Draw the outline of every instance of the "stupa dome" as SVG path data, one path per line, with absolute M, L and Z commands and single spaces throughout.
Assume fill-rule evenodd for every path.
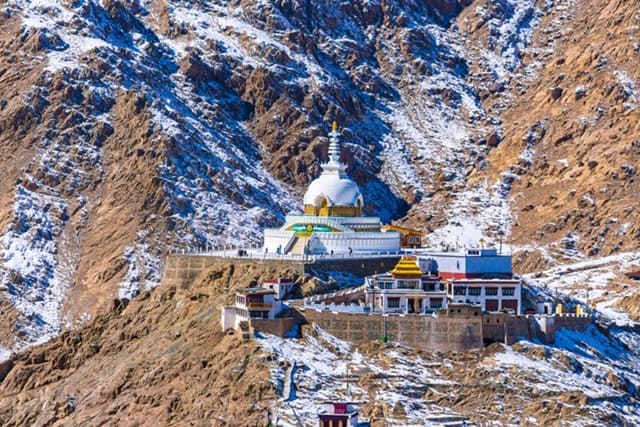
M 321 208 L 325 199 L 327 206 L 361 207 L 363 203 L 363 199 L 359 187 L 354 181 L 339 173 L 333 174 L 324 173 L 312 182 L 309 186 L 304 198 L 304 205 L 311 205 L 317 208 Z
M 332 131 L 330 134 L 329 161 L 321 165 L 323 170 L 322 174 L 310 184 L 303 201 L 306 215 L 325 216 L 360 216 L 363 204 L 363 197 L 357 184 L 346 175 L 346 165 L 340 161 L 340 148 L 336 123 L 334 122 Z

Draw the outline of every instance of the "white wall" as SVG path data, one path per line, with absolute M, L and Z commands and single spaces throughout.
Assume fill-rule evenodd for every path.
M 236 322 L 235 307 L 223 307 L 221 313 L 221 324 L 223 332 L 229 329 L 236 329 Z

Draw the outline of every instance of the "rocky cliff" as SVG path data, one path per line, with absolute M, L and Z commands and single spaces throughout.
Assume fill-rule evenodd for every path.
M 0 10 L 0 160 L 5 175 L 0 185 L 0 270 L 2 313 L 8 332 L 1 341 L 5 348 L 46 339 L 92 316 L 117 296 L 129 297 L 159 284 L 164 255 L 173 248 L 258 243 L 262 227 L 278 224 L 286 213 L 300 208 L 300 196 L 326 156 L 328 123 L 339 121 L 348 171 L 364 190 L 367 212 L 422 228 L 432 244 L 476 244 L 478 239 L 507 241 L 522 249 L 520 271 L 534 270 L 563 257 L 593 256 L 637 249 L 636 191 L 637 144 L 637 9 L 629 2 L 546 1 L 366 0 L 351 2 L 293 0 L 200 2 L 120 0 L 38 1 L 11 0 Z
M 370 418 L 373 426 L 394 425 L 415 425 L 444 416 L 459 420 L 467 418 L 476 423 L 551 425 L 577 424 L 596 425 L 635 425 L 640 419 L 637 387 L 640 343 L 632 329 L 592 327 L 582 334 L 559 330 L 555 347 L 522 342 L 508 348 L 496 343 L 480 351 L 460 353 L 431 353 L 373 342 L 357 347 L 336 339 L 318 329 L 305 326 L 302 339 L 284 339 L 261 335 L 244 342 L 239 334 L 220 332 L 220 305 L 231 302 L 238 286 L 279 273 L 268 268 L 241 269 L 232 263 L 206 271 L 190 285 L 173 287 L 162 285 L 135 298 L 126 306 L 115 300 L 112 308 L 76 330 L 65 332 L 47 343 L 31 347 L 0 365 L 0 422 L 3 426 L 124 425 L 218 425 L 233 426 L 264 425 L 269 410 L 281 425 L 313 425 L 321 401 L 339 398 L 360 401 L 361 417 Z M 293 391 L 285 395 L 287 381 Z
M 49 343 L 35 347 L 10 359 L 0 369 L 3 378 L 0 388 L 0 424 L 5 425 L 157 425 L 200 423 L 205 420 L 223 425 L 258 425 L 265 417 L 268 402 L 277 398 L 276 391 L 269 380 L 269 361 L 254 342 L 244 342 L 240 335 L 224 335 L 220 327 L 220 307 L 233 301 L 234 291 L 257 280 L 273 277 L 271 267 L 242 270 L 229 265 L 207 272 L 191 286 L 162 287 L 142 293 L 127 306 L 123 300 L 115 300 L 110 310 L 99 315 L 84 327 L 64 333 Z
M 473 179 L 501 179 L 509 187 L 513 201 L 511 239 L 519 245 L 541 248 L 553 257 L 570 257 L 574 255 L 600 256 L 637 250 L 640 237 L 640 225 L 636 215 L 638 187 L 637 169 L 640 158 L 640 113 L 638 109 L 640 72 L 636 64 L 640 58 L 640 16 L 637 5 L 624 1 L 596 2 L 563 1 L 542 18 L 531 44 L 522 59 L 522 69 L 527 73 L 520 79 L 503 79 L 504 86 L 510 89 L 506 103 L 502 101 L 505 97 L 486 96 L 485 102 L 490 110 L 499 110 L 502 121 L 500 144 L 489 154 L 485 169 L 476 171 Z M 482 37 L 483 27 L 472 26 L 468 29 Z M 524 268 L 534 268 L 535 263 L 527 265 L 523 257 Z

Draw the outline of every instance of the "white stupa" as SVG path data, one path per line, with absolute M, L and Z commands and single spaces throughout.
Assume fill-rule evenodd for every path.
M 294 254 L 328 254 L 389 252 L 394 253 L 400 251 L 400 233 L 393 231 L 381 231 L 381 223 L 378 217 L 362 217 L 363 198 L 358 185 L 346 175 L 346 165 L 340 162 L 340 147 L 336 122 L 330 135 L 329 161 L 321 165 L 323 173 L 311 183 L 304 197 L 304 215 L 287 215 L 283 226 L 277 229 L 264 229 L 264 250 L 269 253 Z

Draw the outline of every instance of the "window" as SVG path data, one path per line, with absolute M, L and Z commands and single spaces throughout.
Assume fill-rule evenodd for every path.
M 399 308 L 400 306 L 400 298 L 389 298 L 387 301 L 387 307 L 390 308 Z
M 397 281 L 398 286 L 398 289 L 418 289 L 420 281 L 418 280 L 411 280 L 401 279 Z
M 378 283 L 378 287 L 381 289 L 392 289 L 393 287 L 393 281 L 387 280 L 379 280 Z
M 480 296 L 481 294 L 481 288 L 479 287 L 470 287 L 469 290 L 469 295 L 472 296 Z
M 515 293 L 515 288 L 509 287 L 511 288 L 502 288 L 502 295 L 505 296 L 513 296 Z
M 430 298 L 430 308 L 433 309 L 438 309 L 442 308 L 443 304 L 441 299 L 436 299 L 432 298 L 431 300 Z
M 487 298 L 485 301 L 485 310 L 490 311 L 498 311 L 499 307 L 499 303 L 498 299 L 491 299 Z
M 454 287 L 454 295 L 466 295 L 466 288 L 464 287 L 463 287 L 458 286 Z
M 494 287 L 489 287 L 485 288 L 485 295 L 490 295 L 494 296 L 498 294 L 498 288 Z

